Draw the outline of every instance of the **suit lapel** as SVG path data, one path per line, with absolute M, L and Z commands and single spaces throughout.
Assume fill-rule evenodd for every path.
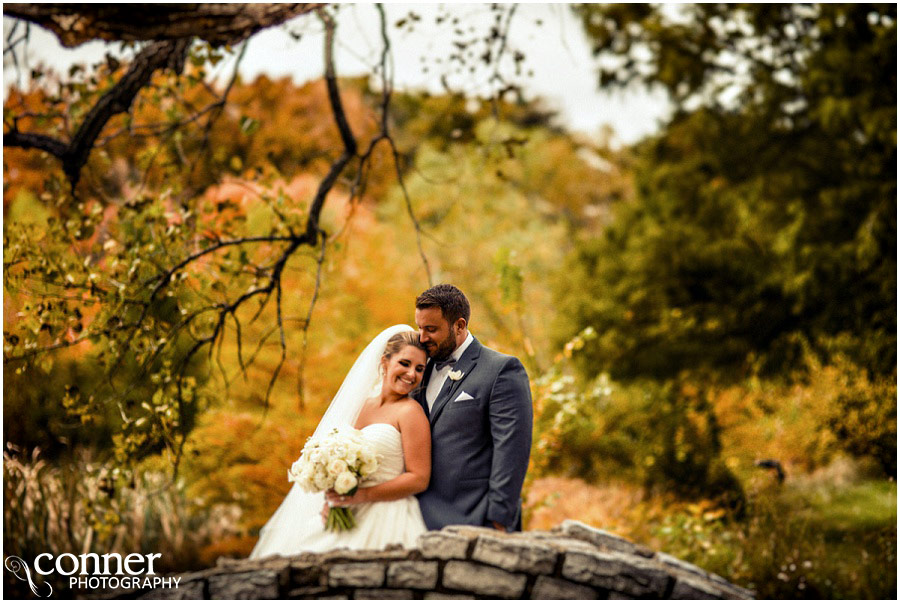
M 463 372 L 462 378 L 454 381 L 448 376 L 439 393 L 436 399 L 430 414 L 430 420 L 433 425 L 444 408 L 453 398 L 461 386 L 477 363 L 482 347 L 475 337 L 455 365 L 454 370 Z

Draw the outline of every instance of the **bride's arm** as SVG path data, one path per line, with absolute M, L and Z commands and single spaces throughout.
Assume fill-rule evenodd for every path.
M 330 491 L 327 495 L 328 499 L 333 505 L 342 506 L 371 502 L 398 500 L 425 490 L 429 484 L 431 469 L 431 440 L 430 425 L 421 407 L 416 402 L 410 402 L 403 408 L 398 420 L 406 469 L 404 473 L 388 481 L 369 488 L 361 488 L 351 497 L 341 497 Z

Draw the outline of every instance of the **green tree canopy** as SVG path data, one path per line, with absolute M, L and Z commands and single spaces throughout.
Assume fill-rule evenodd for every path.
M 896 368 L 896 6 L 880 5 L 694 5 L 672 22 L 661 8 L 628 5 L 611 9 L 592 6 L 578 8 L 601 56 L 616 52 L 622 64 L 601 69 L 601 85 L 625 85 L 637 81 L 666 88 L 678 108 L 663 132 L 637 149 L 637 201 L 621 206 L 611 227 L 600 237 L 581 240 L 560 286 L 564 339 L 590 324 L 600 334 L 584 352 L 588 371 L 607 370 L 619 376 L 668 376 L 686 369 L 759 367 L 775 370 L 792 367 L 805 341 L 821 352 L 843 352 L 875 373 L 888 374 Z

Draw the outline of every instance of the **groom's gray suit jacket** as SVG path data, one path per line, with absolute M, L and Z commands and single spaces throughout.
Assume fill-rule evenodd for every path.
M 425 389 L 433 371 L 433 363 L 429 362 L 422 386 L 415 396 L 429 417 L 432 434 L 432 469 L 429 487 L 418 495 L 421 510 L 428 529 L 433 530 L 455 524 L 487 526 L 496 521 L 511 530 L 521 529 L 521 491 L 530 456 L 533 414 L 529 380 L 522 363 L 517 359 L 483 346 L 474 338 L 453 369 L 462 372 L 461 380 L 447 378 L 430 411 L 425 396 Z

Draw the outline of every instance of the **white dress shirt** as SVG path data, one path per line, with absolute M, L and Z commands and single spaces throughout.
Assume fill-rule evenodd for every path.
M 448 365 L 439 370 L 433 370 L 426 391 L 426 399 L 428 406 L 430 412 L 434 403 L 444 384 L 451 370 L 455 370 L 455 368 Z M 468 333 L 467 337 L 461 345 L 456 348 L 450 356 L 458 361 L 464 352 L 473 340 L 472 334 Z

